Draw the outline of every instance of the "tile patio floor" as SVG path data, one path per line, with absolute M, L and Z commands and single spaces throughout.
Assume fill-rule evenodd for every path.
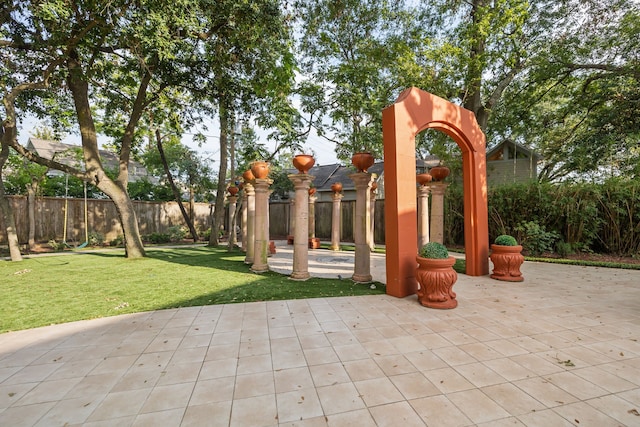
M 422 308 L 413 297 L 398 299 L 384 295 L 283 301 L 174 309 L 70 323 L 0 335 L 0 426 L 358 426 L 632 426 L 640 426 L 640 272 L 526 262 L 522 268 L 526 281 L 516 284 L 460 275 L 454 289 L 458 294 L 459 308 L 443 311 Z M 340 275 L 346 255 L 314 250 L 309 267 L 314 274 Z M 384 278 L 384 257 L 374 254 L 372 262 L 375 278 Z M 286 269 L 287 249 L 269 260 L 275 269 Z

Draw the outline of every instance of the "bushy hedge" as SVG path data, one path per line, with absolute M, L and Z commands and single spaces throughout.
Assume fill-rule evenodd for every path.
M 490 187 L 488 192 L 489 226 L 490 241 L 500 234 L 511 234 L 528 250 L 533 253 L 554 249 L 564 252 L 575 251 L 589 251 L 627 256 L 640 254 L 640 182 L 618 179 L 611 179 L 601 184 L 585 183 L 563 183 L 559 184 L 537 183 L 516 184 Z M 462 191 L 461 185 L 451 185 L 446 194 L 445 207 L 445 243 L 450 244 L 464 244 L 464 221 Z

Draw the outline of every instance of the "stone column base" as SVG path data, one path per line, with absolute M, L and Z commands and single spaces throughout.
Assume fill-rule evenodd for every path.
M 308 280 L 311 276 L 310 275 L 308 272 L 293 272 L 289 277 L 290 280 L 300 281 L 304 281 Z

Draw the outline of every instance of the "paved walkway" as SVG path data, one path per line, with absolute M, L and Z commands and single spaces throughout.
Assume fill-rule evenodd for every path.
M 251 303 L 166 310 L 71 323 L 0 335 L 0 426 L 361 426 L 616 426 L 640 426 L 640 272 L 526 262 L 522 268 L 526 281 L 516 284 L 460 275 L 454 289 L 458 294 L 459 308 L 444 311 L 422 308 L 413 297 L 399 299 L 383 295 Z M 343 274 L 344 255 L 315 250 L 310 265 L 330 275 Z M 376 280 L 384 267 L 383 258 L 375 254 L 372 264 Z M 275 269 L 280 268 L 287 251 L 283 250 L 269 261 Z

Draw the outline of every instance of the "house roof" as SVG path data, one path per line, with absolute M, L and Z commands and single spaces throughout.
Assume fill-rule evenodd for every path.
M 486 156 L 488 162 L 494 155 L 499 155 L 502 150 L 506 147 L 510 146 L 514 147 L 517 153 L 523 154 L 528 158 L 533 158 L 536 162 L 542 159 L 543 157 L 531 149 L 512 140 L 507 138 L 498 144 L 487 151 Z
M 356 172 L 352 166 L 345 166 L 338 164 L 331 164 L 329 165 L 315 166 L 307 172 L 315 177 L 313 184 L 317 191 L 331 191 L 331 187 L 334 183 L 338 182 L 342 183 L 344 190 L 350 190 L 355 189 L 355 184 L 348 176 Z M 427 159 L 416 159 L 416 168 L 427 169 L 437 165 L 439 161 L 436 156 L 428 156 Z M 384 172 L 384 162 L 377 162 L 368 169 L 368 173 L 376 174 L 378 178 L 382 177 Z
M 84 164 L 81 153 L 83 148 L 78 145 L 68 144 L 57 141 L 47 140 L 30 137 L 27 144 L 27 150 L 36 152 L 40 156 L 47 159 L 54 159 L 59 162 L 68 165 L 84 169 Z M 99 152 L 103 166 L 108 169 L 117 169 L 119 164 L 119 157 L 115 154 L 109 151 L 100 149 Z M 134 181 L 143 177 L 148 177 L 148 173 L 145 167 L 140 163 L 134 160 L 129 160 L 130 171 L 129 176 L 129 181 Z

